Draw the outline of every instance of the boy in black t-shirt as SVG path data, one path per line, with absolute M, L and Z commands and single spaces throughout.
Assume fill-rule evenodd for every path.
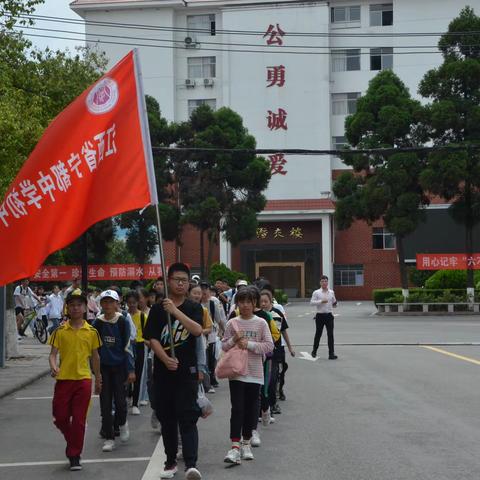
M 202 477 L 196 467 L 198 448 L 198 432 L 196 424 L 200 414 L 197 403 L 198 383 L 196 348 L 196 338 L 202 334 L 203 312 L 201 305 L 185 298 L 186 287 L 190 277 L 189 268 L 180 262 L 170 265 L 167 278 L 168 296 L 162 303 L 152 305 L 144 332 L 144 339 L 150 341 L 152 349 L 155 353 L 153 383 L 156 401 L 155 409 L 162 428 L 162 434 L 166 457 L 165 467 L 159 478 L 172 478 L 177 471 L 178 429 L 179 425 L 186 470 L 185 475 L 186 480 L 197 480 Z M 175 350 L 175 359 L 170 354 L 170 334 L 167 321 L 167 312 L 171 314 L 172 328 Z

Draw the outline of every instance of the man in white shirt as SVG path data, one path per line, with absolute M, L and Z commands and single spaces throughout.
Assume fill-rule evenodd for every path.
M 14 293 L 15 310 L 17 327 L 19 333 L 24 320 L 25 309 L 32 308 L 34 305 L 34 301 L 40 302 L 39 296 L 36 296 L 29 286 L 29 278 L 22 280 L 20 285 L 15 288 Z
M 47 301 L 47 309 L 48 317 L 51 322 L 51 325 L 48 329 L 48 331 L 51 335 L 55 329 L 59 326 L 63 317 L 64 300 L 60 289 L 58 285 L 54 285 L 53 289 L 53 293 L 48 296 Z
M 328 288 L 328 277 L 322 274 L 320 281 L 321 288 L 313 292 L 310 304 L 316 306 L 317 313 L 315 317 L 316 329 L 312 353 L 312 357 L 316 357 L 324 325 L 326 327 L 328 340 L 329 359 L 334 360 L 338 358 L 334 352 L 334 337 L 333 333 L 334 329 L 334 321 L 333 310 L 337 305 L 337 301 L 335 297 L 334 291 Z

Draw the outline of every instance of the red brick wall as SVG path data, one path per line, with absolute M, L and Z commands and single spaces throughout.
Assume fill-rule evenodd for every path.
M 396 250 L 377 250 L 372 248 L 372 228 L 364 222 L 356 221 L 349 230 L 335 231 L 335 264 L 363 264 L 364 268 L 364 285 L 361 287 L 343 287 L 335 286 L 335 292 L 339 299 L 348 300 L 372 300 L 372 290 L 376 288 L 400 287 L 400 275 L 398 265 Z M 374 226 L 383 226 L 379 223 Z

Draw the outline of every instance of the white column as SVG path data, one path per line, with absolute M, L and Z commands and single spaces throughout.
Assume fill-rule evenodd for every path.
M 220 263 L 224 263 L 228 268 L 231 268 L 231 245 L 229 241 L 227 241 L 222 233 L 220 233 L 219 246 L 219 251 Z
M 321 275 L 328 275 L 330 286 L 333 286 L 333 279 L 332 246 L 331 216 L 329 214 L 321 215 L 322 229 L 322 268 Z

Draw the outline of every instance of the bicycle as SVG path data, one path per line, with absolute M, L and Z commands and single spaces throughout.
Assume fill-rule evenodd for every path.
M 34 337 L 37 338 L 40 343 L 45 344 L 48 338 L 48 334 L 47 329 L 42 319 L 38 315 L 39 310 L 44 306 L 40 304 L 30 309 L 25 311 L 24 320 L 22 324 L 19 329 L 19 334 L 23 335 L 28 327 L 32 321 L 34 321 L 33 330 Z

